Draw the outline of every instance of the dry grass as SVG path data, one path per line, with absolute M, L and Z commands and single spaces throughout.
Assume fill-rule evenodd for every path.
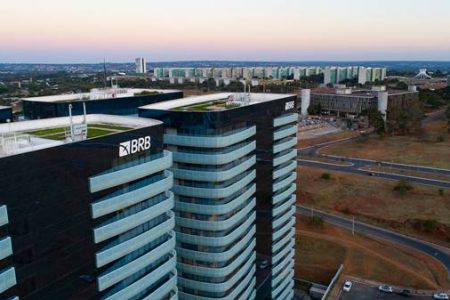
M 355 131 L 351 131 L 345 130 L 347 131 L 342 131 L 334 133 L 324 135 L 307 139 L 299 139 L 298 146 L 298 148 L 304 148 L 324 143 L 343 139 L 359 135 L 359 133 Z
M 299 167 L 298 172 L 299 176 L 298 181 L 299 192 L 297 198 L 299 203 L 325 210 L 347 215 L 355 215 L 359 220 L 372 223 L 435 242 L 439 242 L 448 247 L 450 246 L 450 191 L 446 190 L 443 195 L 439 195 L 439 189 L 425 186 L 413 185 L 413 190 L 408 192 L 404 196 L 392 190 L 397 182 L 374 177 L 335 172 L 327 172 L 331 174 L 331 180 L 320 179 L 323 170 L 304 167 Z M 418 229 L 417 225 L 419 221 L 431 219 L 438 222 L 433 232 L 424 232 Z
M 450 169 L 450 134 L 448 130 L 446 122 L 441 121 L 431 123 L 424 129 L 424 133 L 421 137 L 409 136 L 390 136 L 383 138 L 373 135 L 364 140 L 355 140 L 332 146 L 321 149 L 321 154 L 326 154 L 384 161 L 419 165 Z M 439 141 L 441 136 L 445 141 Z
M 358 235 L 352 236 L 350 232 L 334 227 L 326 225 L 320 228 L 309 225 L 303 217 L 298 219 L 297 234 L 296 276 L 307 280 L 326 284 L 330 281 L 340 264 L 344 264 L 344 274 L 381 282 L 385 282 L 393 285 L 419 289 L 437 289 L 450 287 L 447 271 L 438 261 L 421 253 L 392 244 Z

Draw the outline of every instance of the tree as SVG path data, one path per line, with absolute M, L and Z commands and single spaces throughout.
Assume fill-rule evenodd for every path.
M 416 101 L 411 101 L 413 102 L 409 102 L 407 106 L 395 106 L 388 109 L 387 114 L 388 116 L 387 125 L 388 132 L 402 135 L 413 134 L 417 134 L 421 133 L 421 121 L 423 117 L 423 113 L 422 108 L 420 103 Z
M 383 115 L 379 111 L 375 109 L 372 109 L 368 111 L 369 124 L 375 128 L 375 130 L 379 135 L 384 134 L 386 130 L 385 126 L 385 122 L 383 118 Z
M 317 115 L 321 114 L 322 108 L 321 109 L 321 104 L 319 103 L 320 104 L 310 105 L 308 108 L 308 114 L 313 115 Z

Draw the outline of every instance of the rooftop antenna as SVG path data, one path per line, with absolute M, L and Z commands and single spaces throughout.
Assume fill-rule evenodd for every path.
M 86 104 L 87 103 L 83 102 L 83 123 L 86 124 L 87 124 L 87 119 L 86 114 L 87 116 L 86 108 Z
M 69 112 L 70 128 L 70 135 L 71 141 L 74 141 L 74 131 L 72 115 L 72 104 L 69 104 L 68 109 L 69 107 Z
M 103 65 L 104 69 L 104 87 L 106 90 L 106 83 L 107 85 L 106 81 L 107 77 L 106 79 L 107 75 L 106 77 L 106 60 L 104 57 L 104 67 Z

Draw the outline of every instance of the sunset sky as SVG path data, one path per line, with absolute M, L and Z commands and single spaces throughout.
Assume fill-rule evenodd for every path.
M 230 0 L 224 1 L 208 0 L 51 0 L 0 0 L 0 62 L 31 62 L 66 63 L 99 62 L 105 58 L 112 62 L 128 62 L 139 56 L 146 57 L 149 61 L 198 60 L 273 60 L 281 61 L 310 60 L 450 60 L 450 0 Z

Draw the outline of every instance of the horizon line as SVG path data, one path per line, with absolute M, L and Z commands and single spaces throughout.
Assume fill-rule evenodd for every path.
M 202 60 L 195 59 L 193 60 L 171 60 L 149 61 L 145 63 L 167 63 L 208 62 L 232 63 L 236 62 L 243 63 L 241 62 L 256 63 L 293 63 L 316 62 L 320 63 L 335 62 L 356 62 L 354 63 L 361 62 L 429 62 L 450 63 L 450 59 L 444 59 L 440 60 L 432 59 L 410 59 L 406 60 L 390 59 L 372 59 L 344 60 L 340 59 L 336 60 L 322 60 L 318 59 L 312 60 L 243 60 L 239 59 L 233 60 L 223 60 L 219 59 L 215 60 L 208 59 Z M 1 62 L 0 60 L 0 65 L 5 65 L 7 64 L 12 65 L 16 64 L 27 65 L 63 65 L 67 64 L 74 65 L 102 64 L 106 63 L 102 61 L 96 62 Z M 106 61 L 107 64 L 134 64 L 134 61 L 118 62 L 110 61 Z

